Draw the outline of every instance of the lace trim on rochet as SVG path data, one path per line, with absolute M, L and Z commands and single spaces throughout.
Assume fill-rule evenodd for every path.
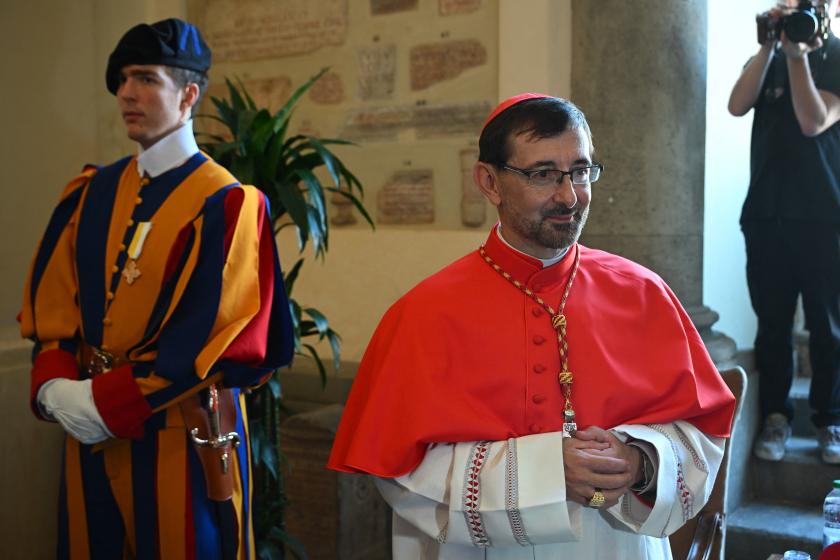
M 488 547 L 492 545 L 486 533 L 480 510 L 480 485 L 479 476 L 487 457 L 490 444 L 490 441 L 480 441 L 473 446 L 466 466 L 462 501 L 463 509 L 467 525 L 473 545 L 479 547 Z
M 516 441 L 515 437 L 508 440 L 508 448 L 506 456 L 506 509 L 512 532 L 517 543 L 521 546 L 530 546 L 532 544 L 528 537 L 523 524 L 519 508 L 518 485 L 518 462 Z
M 688 486 L 685 480 L 682 464 L 677 446 L 670 434 L 661 425 L 655 424 L 648 424 L 649 427 L 657 431 L 667 438 L 671 446 L 675 460 L 677 473 L 676 488 L 679 499 L 682 507 L 683 521 L 686 522 L 694 516 L 693 509 L 693 505 L 694 499 Z

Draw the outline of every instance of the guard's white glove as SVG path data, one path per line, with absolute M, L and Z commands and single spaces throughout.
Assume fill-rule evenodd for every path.
M 95 405 L 92 394 L 92 380 L 74 380 L 58 378 L 47 382 L 39 389 L 37 399 L 39 404 L 47 416 L 56 419 L 68 433 L 81 442 L 87 444 L 95 444 L 114 436 L 109 431 Z

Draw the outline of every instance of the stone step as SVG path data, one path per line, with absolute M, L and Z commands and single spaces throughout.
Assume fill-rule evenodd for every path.
M 771 462 L 753 458 L 751 467 L 754 495 L 760 497 L 771 497 L 775 500 L 802 505 L 808 507 L 820 507 L 825 496 L 832 488 L 832 481 L 840 478 L 840 466 L 825 464 L 820 460 L 817 443 L 814 438 L 791 437 L 787 445 L 787 453 L 781 462 Z
M 823 525 L 821 505 L 808 507 L 774 502 L 761 502 L 755 501 L 740 507 L 728 516 L 725 558 L 729 560 L 765 560 L 773 553 L 781 554 L 785 551 L 794 549 L 806 551 L 816 560 L 822 548 L 822 529 Z

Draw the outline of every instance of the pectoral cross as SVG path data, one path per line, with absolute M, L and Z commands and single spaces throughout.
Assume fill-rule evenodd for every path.
M 139 268 L 138 268 L 135 260 L 131 259 L 128 262 L 122 272 L 122 274 L 126 281 L 127 285 L 132 285 L 142 274 Z

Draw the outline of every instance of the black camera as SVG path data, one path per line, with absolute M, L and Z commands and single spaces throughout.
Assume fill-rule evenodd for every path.
M 780 39 L 782 30 L 789 40 L 798 43 L 812 43 L 818 36 L 827 39 L 829 32 L 831 19 L 828 8 L 828 2 L 823 1 L 813 2 L 809 0 L 800 0 L 797 7 L 779 17 L 774 17 L 769 11 L 756 16 L 758 38 L 758 42 L 762 44 Z

